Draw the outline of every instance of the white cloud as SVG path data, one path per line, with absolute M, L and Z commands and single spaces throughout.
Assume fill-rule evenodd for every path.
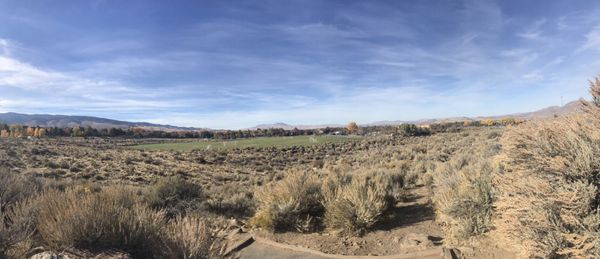
M 517 36 L 530 40 L 539 40 L 544 38 L 542 34 L 543 34 L 541 27 L 546 24 L 547 20 L 545 18 L 536 21 L 528 28 L 524 31 L 517 33 Z
M 595 50 L 600 51 L 600 25 L 597 25 L 597 26 L 587 33 L 585 37 L 586 39 L 585 43 L 580 47 L 579 51 L 588 50 Z
M 9 49 L 10 45 L 9 41 L 6 39 L 0 38 L 0 54 L 3 55 L 9 55 L 11 54 Z

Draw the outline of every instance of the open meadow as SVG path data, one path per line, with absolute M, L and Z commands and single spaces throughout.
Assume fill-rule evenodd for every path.
M 166 143 L 148 144 L 137 145 L 133 148 L 144 150 L 172 150 L 179 151 L 202 150 L 209 150 L 214 149 L 219 150 L 241 148 L 250 148 L 285 147 L 314 145 L 321 144 L 331 144 L 342 143 L 350 141 L 357 141 L 361 137 L 353 136 L 319 135 L 317 136 L 300 136 L 278 137 L 266 137 L 246 139 L 221 141 L 204 140 L 189 142 Z

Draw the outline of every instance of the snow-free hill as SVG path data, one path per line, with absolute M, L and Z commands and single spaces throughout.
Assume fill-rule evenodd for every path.
M 141 122 L 129 122 L 96 117 L 86 116 L 53 115 L 45 114 L 23 114 L 10 112 L 8 113 L 0 113 L 0 121 L 9 124 L 19 124 L 29 126 L 58 127 L 71 127 L 80 126 L 85 127 L 89 126 L 100 129 L 107 128 L 124 128 L 137 127 L 154 130 L 174 131 L 179 130 L 197 130 L 197 128 L 170 126 L 172 125 L 164 125 Z

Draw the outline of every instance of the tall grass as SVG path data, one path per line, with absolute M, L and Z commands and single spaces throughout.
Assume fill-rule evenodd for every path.
M 189 215 L 184 217 L 180 216 L 175 219 L 167 228 L 169 239 L 170 254 L 168 255 L 172 258 L 190 259 L 203 258 L 208 258 L 210 254 L 210 249 L 213 242 L 209 228 L 204 219 L 196 215 Z

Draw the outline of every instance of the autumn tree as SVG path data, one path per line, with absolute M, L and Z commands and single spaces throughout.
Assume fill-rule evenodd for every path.
M 34 136 L 38 138 L 42 138 L 45 137 L 46 133 L 46 129 L 41 127 L 40 128 L 36 128 L 34 135 Z
M 83 136 L 83 134 L 82 129 L 78 126 L 74 127 L 73 126 L 72 133 L 72 137 L 79 137 Z
M 351 134 L 355 134 L 358 130 L 359 128 L 356 122 L 352 122 L 348 123 L 347 127 L 346 127 L 349 133 Z
M 28 128 L 27 126 L 26 132 L 26 136 L 34 136 L 35 134 L 35 128 L 34 128 L 30 126 Z
M 22 137 L 24 133 L 23 131 L 23 127 L 21 125 L 15 124 L 16 125 L 12 125 L 9 127 L 10 133 L 10 135 L 13 137 Z

